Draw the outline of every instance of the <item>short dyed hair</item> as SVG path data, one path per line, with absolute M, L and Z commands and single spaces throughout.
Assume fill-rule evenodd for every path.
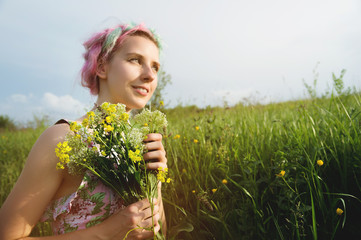
M 85 47 L 86 51 L 83 55 L 85 61 L 83 66 L 81 70 L 81 85 L 85 87 L 89 88 L 91 94 L 96 96 L 99 92 L 99 80 L 97 74 L 97 69 L 99 64 L 103 64 L 109 62 L 112 58 L 114 54 L 121 46 L 123 42 L 127 36 L 141 36 L 146 38 L 150 40 L 160 49 L 161 49 L 159 38 L 154 32 L 154 31 L 147 28 L 142 24 L 137 25 L 133 24 L 121 24 L 113 28 L 108 28 L 100 32 L 93 34 L 88 40 L 83 43 L 84 48 Z

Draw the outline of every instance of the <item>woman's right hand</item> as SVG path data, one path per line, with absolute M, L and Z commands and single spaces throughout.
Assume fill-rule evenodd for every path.
M 153 214 L 148 199 L 143 199 L 124 208 L 115 213 L 103 222 L 96 226 L 103 228 L 99 231 L 104 235 L 99 237 L 113 240 L 123 239 L 126 237 L 127 240 L 134 239 L 146 239 L 150 238 L 160 230 L 160 226 L 158 222 L 160 220 L 159 207 L 156 199 L 153 200 L 154 204 Z M 154 226 L 154 230 L 145 230 L 145 228 L 151 229 L 152 226 Z

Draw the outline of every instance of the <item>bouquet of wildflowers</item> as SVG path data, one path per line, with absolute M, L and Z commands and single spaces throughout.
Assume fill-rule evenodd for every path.
M 160 168 L 156 171 L 146 169 L 145 162 L 143 158 L 143 154 L 145 150 L 143 141 L 148 133 L 165 133 L 167 122 L 165 115 L 158 111 L 154 111 L 144 110 L 130 120 L 129 115 L 126 111 L 125 105 L 121 104 L 112 104 L 105 102 L 95 110 L 87 113 L 87 117 L 83 120 L 81 124 L 74 122 L 69 123 L 71 131 L 66 137 L 66 141 L 59 143 L 55 151 L 60 160 L 57 165 L 57 169 L 63 169 L 67 166 L 71 174 L 80 174 L 86 170 L 90 170 L 94 174 L 100 178 L 105 184 L 109 186 L 122 197 L 127 205 L 142 199 L 147 198 L 150 200 L 157 197 L 157 185 L 159 181 L 164 182 L 169 182 L 171 178 L 167 178 L 167 169 Z

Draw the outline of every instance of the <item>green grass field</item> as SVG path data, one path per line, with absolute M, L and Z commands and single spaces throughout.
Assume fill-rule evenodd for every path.
M 300 101 L 263 105 L 244 106 L 240 104 L 229 108 L 212 108 L 200 109 L 190 106 L 165 110 L 169 123 L 168 134 L 164 139 L 172 183 L 164 185 L 163 191 L 170 239 L 361 239 L 361 143 L 361 95 L 357 93 Z M 0 205 L 5 200 L 20 172 L 30 148 L 45 128 L 41 127 L 34 130 L 30 129 L 19 131 L 4 131 L 0 133 L 0 172 L 1 176 Z M 41 224 L 34 230 L 33 235 L 49 234 L 48 226 Z

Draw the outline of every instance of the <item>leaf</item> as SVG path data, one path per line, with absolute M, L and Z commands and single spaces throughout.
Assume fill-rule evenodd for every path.
M 86 228 L 88 228 L 98 224 L 102 222 L 103 220 L 103 216 L 98 216 L 96 217 L 91 220 L 86 224 Z
M 100 212 L 101 212 L 101 207 L 103 207 L 105 203 L 103 202 L 105 195 L 105 193 L 103 192 L 99 192 L 91 196 L 91 201 L 95 203 L 96 203 L 96 205 L 93 210 L 91 214 L 96 214 Z
M 172 227 L 169 232 L 170 237 L 173 238 L 179 234 L 181 232 L 191 232 L 195 229 L 194 228 L 192 224 L 188 222 L 184 219 L 177 225 Z
M 140 172 L 138 171 L 137 170 L 134 174 L 135 178 L 138 183 L 140 182 Z

